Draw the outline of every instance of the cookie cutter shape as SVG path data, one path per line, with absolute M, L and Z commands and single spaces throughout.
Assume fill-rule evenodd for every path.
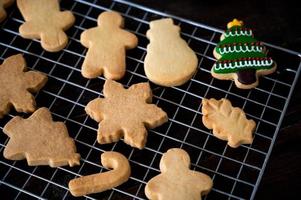
M 96 98 L 88 103 L 85 109 L 88 115 L 97 122 L 100 122 L 99 125 L 97 140 L 101 144 L 116 142 L 122 137 L 124 137 L 124 142 L 132 146 L 140 149 L 144 148 L 147 138 L 147 131 L 145 127 L 150 128 L 154 128 L 164 123 L 168 120 L 167 115 L 164 111 L 152 103 L 152 92 L 148 83 L 141 83 L 132 85 L 130 88 L 126 89 L 121 84 L 111 80 L 106 80 L 103 92 L 105 98 Z
M 25 20 L 24 24 L 21 25 L 19 29 L 20 34 L 23 38 L 32 39 L 40 39 L 42 47 L 47 51 L 52 52 L 56 52 L 61 50 L 67 45 L 68 39 L 65 31 L 71 27 L 75 23 L 75 18 L 70 11 L 65 11 L 61 12 L 60 9 L 58 0 L 17 0 L 17 5 L 21 13 Z
M 126 157 L 119 153 L 111 151 L 112 152 L 106 152 L 101 155 L 101 161 L 102 165 L 106 168 L 112 169 L 111 171 L 79 177 L 74 179 L 69 182 L 69 187 L 70 191 L 73 196 L 81 196 L 94 193 L 102 192 L 118 186 L 125 182 L 129 179 L 131 173 L 131 169 L 128 161 Z
M 160 161 L 160 169 L 161 173 L 150 180 L 147 184 L 145 188 L 145 193 L 148 198 L 152 200 L 200 200 L 202 195 L 206 195 L 211 189 L 213 185 L 211 178 L 207 175 L 203 173 L 195 171 L 189 169 L 190 165 L 190 158 L 187 152 L 181 149 L 177 148 L 173 148 L 164 153 Z
M 80 40 L 83 46 L 89 49 L 88 50 L 84 62 L 82 66 L 82 75 L 86 78 L 95 78 L 98 76 L 103 74 L 105 78 L 117 80 L 123 77 L 125 73 L 126 64 L 125 59 L 125 50 L 135 48 L 137 45 L 138 41 L 137 37 L 133 34 L 123 29 L 124 21 L 120 14 L 116 12 L 108 11 L 100 14 L 97 21 L 98 22 L 98 26 L 84 31 L 81 35 L 81 39 Z
M 262 42 L 258 42 L 254 37 L 253 33 L 251 29 L 245 28 L 243 22 L 236 19 L 232 20 L 234 21 L 228 23 L 226 32 L 221 35 L 221 40 L 214 49 L 213 53 L 214 57 L 218 59 L 211 69 L 211 73 L 213 77 L 222 80 L 234 80 L 235 84 L 238 88 L 245 89 L 250 89 L 256 87 L 259 83 L 259 76 L 267 75 L 273 73 L 276 69 L 277 65 L 275 61 L 268 57 L 267 56 L 268 51 Z
M 171 86 L 178 86 L 183 84 L 189 80 L 193 76 L 197 69 L 198 60 L 196 55 L 192 49 L 188 45 L 185 40 L 180 37 L 180 27 L 173 24 L 173 21 L 170 17 L 165 19 L 156 20 L 150 22 L 150 28 L 146 34 L 150 42 L 147 46 L 147 54 L 144 61 L 144 67 L 145 73 L 149 80 L 159 85 L 170 87 Z
M 32 71 L 27 71 L 26 62 L 21 54 L 17 54 L 9 57 L 0 65 L 0 118 L 9 112 L 11 105 L 19 112 L 32 112 L 36 110 L 36 103 L 34 98 L 30 92 L 37 92 L 46 84 L 47 80 L 47 76 L 40 72 Z
M 203 115 L 202 120 L 204 125 L 209 129 L 213 129 L 213 135 L 218 138 L 222 140 L 228 141 L 228 145 L 233 148 L 235 148 L 242 144 L 251 144 L 253 141 L 253 133 L 257 124 L 252 120 L 248 120 L 243 110 L 237 107 L 233 107 L 230 101 L 224 98 L 217 100 L 212 98 L 208 100 L 204 98 L 202 101 L 202 111 Z
M 76 148 L 73 139 L 69 137 L 67 129 L 63 122 L 53 122 L 51 114 L 47 108 L 43 107 L 34 112 L 29 118 L 25 119 L 17 116 L 12 119 L 4 126 L 3 131 L 10 138 L 4 150 L 3 154 L 6 159 L 15 160 L 21 160 L 26 158 L 29 166 L 47 165 L 54 167 L 68 165 L 70 166 L 79 165 L 80 155 L 76 152 Z

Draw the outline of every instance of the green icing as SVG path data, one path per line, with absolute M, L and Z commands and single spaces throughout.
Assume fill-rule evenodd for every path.
M 265 58 L 266 56 L 266 54 L 262 52 L 246 52 L 244 53 L 231 53 L 223 54 L 221 58 L 219 59 L 220 61 L 229 60 L 234 60 L 242 58 Z M 219 53 L 217 47 L 216 51 Z
M 218 45 L 224 45 L 236 43 L 247 43 L 256 42 L 258 41 L 254 38 L 250 36 L 237 36 L 235 37 L 228 37 L 218 43 Z
M 273 64 L 269 66 L 264 66 L 248 67 L 241 68 L 237 69 L 239 68 L 232 69 L 228 69 L 216 70 L 214 67 L 213 71 L 218 74 L 233 73 L 235 73 L 242 70 L 252 69 L 261 70 L 267 69 L 267 70 L 272 68 L 273 66 Z
M 243 50 L 247 48 L 243 45 L 247 44 L 248 47 L 251 47 L 252 45 L 259 46 L 258 44 L 252 44 L 250 43 L 255 43 L 258 41 L 252 36 L 254 35 L 242 35 L 238 36 L 228 35 L 228 37 L 224 37 L 224 39 L 218 43 L 216 49 L 215 47 L 215 51 L 222 57 L 215 64 L 213 70 L 216 73 L 222 74 L 227 73 L 234 73 L 242 70 L 251 69 L 259 70 L 270 69 L 274 66 L 274 62 L 270 60 L 269 59 L 269 63 L 260 64 L 256 64 L 252 63 L 251 65 L 237 67 L 233 68 L 235 69 L 229 68 L 220 69 L 216 70 L 215 66 L 219 65 L 220 61 L 226 61 L 226 60 L 230 61 L 233 65 L 235 61 L 244 58 L 250 58 L 254 60 L 256 59 L 254 58 L 266 58 L 266 53 L 264 49 L 260 50 L 250 51 L 243 52 L 243 51 L 238 52 L 228 52 L 224 50 L 222 48 L 227 47 L 225 48 L 229 48 L 229 44 L 232 48 L 235 42 L 237 44 L 235 45 L 237 49 L 241 47 L 242 45 Z M 240 35 L 240 30 L 244 28 L 243 27 L 237 26 L 236 27 L 232 27 L 224 33 L 229 34 L 230 30 L 234 35 L 236 30 Z M 250 34 L 250 32 L 244 32 L 244 34 L 246 33 Z M 222 55 L 221 51 L 224 51 Z M 241 62 L 245 63 L 245 61 Z M 258 65 L 260 66 L 255 66 Z

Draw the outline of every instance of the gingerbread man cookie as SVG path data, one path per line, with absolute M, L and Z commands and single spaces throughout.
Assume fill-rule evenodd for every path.
M 28 39 L 40 39 L 42 47 L 47 51 L 52 52 L 56 52 L 61 50 L 67 45 L 68 39 L 65 31 L 71 27 L 75 23 L 75 18 L 70 11 L 65 11 L 61 12 L 60 9 L 58 0 L 17 0 L 17 5 L 21 13 L 25 20 L 24 24 L 20 25 L 19 31 L 21 36 Z
M 128 89 L 124 89 L 121 84 L 111 80 L 107 80 L 104 85 L 103 93 L 105 98 L 98 98 L 89 102 L 85 109 L 88 115 L 93 119 L 99 123 L 99 126 L 97 139 L 100 144 L 115 142 L 124 136 L 124 142 L 133 147 L 141 149 L 144 147 L 147 139 L 147 131 L 145 127 L 150 128 L 154 128 L 166 122 L 168 118 L 166 113 L 155 105 L 151 104 L 152 98 L 152 92 L 148 83 L 141 83 L 133 85 Z
M 21 54 L 18 54 L 5 59 L 0 68 L 0 119 L 9 112 L 11 105 L 15 108 L 17 112 L 31 112 L 35 111 L 36 103 L 34 98 L 30 92 L 37 92 L 44 86 L 47 81 L 47 77 L 43 73 L 32 71 L 27 71 L 26 66 L 25 60 Z
M 203 173 L 195 171 L 189 169 L 190 165 L 190 158 L 186 151 L 177 148 L 173 148 L 164 153 L 161 159 L 160 164 L 160 169 L 161 173 L 150 180 L 147 184 L 145 188 L 145 193 L 147 197 L 151 200 L 200 200 L 202 195 L 208 194 L 213 185 L 211 178 L 207 175 Z
M 248 120 L 243 110 L 237 107 L 232 107 L 230 100 L 224 99 L 217 100 L 212 98 L 210 99 L 202 99 L 202 111 L 203 115 L 202 120 L 204 125 L 209 129 L 213 129 L 213 135 L 219 139 L 228 141 L 228 145 L 234 148 L 238 147 L 241 144 L 251 144 L 253 140 L 253 133 L 257 124 L 252 120 Z
M 53 122 L 51 114 L 47 108 L 40 108 L 32 114 L 29 118 L 25 119 L 18 116 L 9 121 L 3 128 L 3 132 L 10 137 L 10 138 L 4 150 L 3 154 L 6 159 L 15 160 L 21 160 L 26 158 L 29 166 L 46 165 L 53 167 L 68 165 L 70 166 L 79 165 L 80 155 L 76 152 L 76 148 L 73 139 L 69 137 L 67 129 L 64 123 L 60 122 Z
M 221 37 L 221 41 L 219 42 L 214 50 L 214 55 L 218 60 L 213 66 L 211 72 L 212 76 L 218 79 L 225 80 L 233 80 L 238 88 L 245 89 L 249 89 L 253 88 L 257 86 L 259 82 L 258 81 L 259 76 L 266 75 L 273 73 L 276 69 L 276 64 L 271 58 L 267 57 L 267 51 L 263 43 L 257 41 L 254 37 L 252 30 L 244 27 L 243 22 L 235 19 L 233 21 L 228 23 L 228 29 Z
M 5 8 L 9 7 L 14 1 L 15 0 L 0 0 L 0 22 L 1 22 L 6 18 L 7 14 L 5 10 Z
M 98 76 L 103 74 L 105 78 L 117 80 L 123 77 L 125 73 L 125 49 L 131 49 L 137 46 L 138 41 L 137 37 L 133 34 L 129 32 L 122 29 L 124 24 L 123 19 L 120 14 L 116 12 L 108 11 L 100 14 L 98 18 L 98 26 L 94 28 L 89 29 L 85 31 L 81 34 L 81 41 L 82 45 L 89 49 L 88 50 L 86 57 L 82 66 L 82 75 L 86 78 L 95 78 Z

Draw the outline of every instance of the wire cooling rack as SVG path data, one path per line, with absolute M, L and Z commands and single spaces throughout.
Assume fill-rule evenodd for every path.
M 190 155 L 192 163 L 192 169 L 206 173 L 212 177 L 214 184 L 213 190 L 204 199 L 253 199 L 255 195 L 273 146 L 290 98 L 300 72 L 300 55 L 295 52 L 268 44 L 271 56 L 278 62 L 278 71 L 272 75 L 261 78 L 259 87 L 251 90 L 238 90 L 231 81 L 222 81 L 212 78 L 210 70 L 215 60 L 212 56 L 212 52 L 221 35 L 222 31 L 211 27 L 159 12 L 121 0 L 111 1 L 74 0 L 61 2 L 61 8 L 72 11 L 76 17 L 76 23 L 67 33 L 70 39 L 66 48 L 59 53 L 49 53 L 42 50 L 38 41 L 26 40 L 21 38 L 18 32 L 18 28 L 24 21 L 15 5 L 8 10 L 9 16 L 1 25 L 0 36 L 0 53 L 1 61 L 5 58 L 14 54 L 23 53 L 30 68 L 47 73 L 49 78 L 47 85 L 36 96 L 38 107 L 44 106 L 49 108 L 53 114 L 55 120 L 65 121 L 70 135 L 75 140 L 78 151 L 81 155 L 81 165 L 73 168 L 67 167 L 51 168 L 46 166 L 28 167 L 25 161 L 10 161 L 3 158 L 3 151 L 8 141 L 6 134 L 0 133 L 0 195 L 6 199 L 73 199 L 68 189 L 68 181 L 75 177 L 99 172 L 105 170 L 100 164 L 100 154 L 109 150 L 121 152 L 129 159 L 132 169 L 132 174 L 128 182 L 109 191 L 84 197 L 88 199 L 145 199 L 144 188 L 148 180 L 159 173 L 159 162 L 162 154 L 170 148 L 178 147 L 186 150 Z M 97 123 L 90 119 L 84 112 L 84 106 L 91 100 L 102 95 L 103 78 L 88 80 L 81 76 L 80 71 L 86 50 L 79 42 L 80 35 L 83 30 L 96 26 L 97 15 L 106 10 L 114 10 L 119 12 L 124 16 L 126 29 L 135 33 L 139 39 L 139 46 L 127 53 L 127 73 L 121 81 L 126 87 L 139 82 L 147 81 L 142 67 L 148 41 L 145 34 L 149 27 L 149 21 L 164 17 L 172 17 L 176 24 L 180 24 L 182 31 L 182 36 L 196 53 L 199 59 L 199 68 L 192 80 L 180 87 L 166 88 L 151 84 L 154 94 L 154 102 L 168 113 L 169 122 L 158 128 L 149 131 L 147 146 L 142 151 L 132 148 L 121 141 L 113 144 L 101 145 L 96 142 Z M 210 98 L 229 98 L 234 105 L 244 109 L 248 118 L 254 119 L 257 123 L 253 145 L 243 145 L 236 149 L 229 148 L 226 143 L 215 138 L 201 123 L 201 101 L 203 97 Z M 1 129 L 15 114 L 12 110 L 11 114 L 0 120 Z

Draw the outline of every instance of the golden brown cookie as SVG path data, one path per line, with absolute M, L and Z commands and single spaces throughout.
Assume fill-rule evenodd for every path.
M 18 54 L 5 59 L 0 68 L 0 118 L 9 112 L 11 105 L 19 112 L 31 112 L 35 111 L 36 107 L 35 99 L 30 92 L 37 92 L 44 86 L 47 81 L 47 77 L 43 73 L 32 71 L 27 71 L 26 66 L 26 62 L 21 54 Z
M 112 170 L 106 172 L 95 174 L 90 175 L 77 178 L 74 179 L 69 182 L 69 187 L 70 191 L 73 196 L 81 196 L 94 193 L 102 192 L 111 189 L 120 185 L 125 182 L 129 179 L 131 173 L 131 169 L 128 161 L 126 157 L 119 153 L 111 151 L 112 152 L 106 152 L 101 155 L 101 162 L 104 167 Z
M 70 166 L 79 165 L 80 155 L 76 152 L 76 148 L 73 139 L 69 137 L 67 129 L 63 122 L 53 122 L 51 114 L 47 108 L 40 108 L 32 114 L 29 118 L 25 119 L 18 116 L 9 121 L 3 128 L 3 132 L 10 137 L 3 154 L 6 159 L 15 160 L 21 160 L 26 158 L 29 166 L 46 165 L 53 167 L 68 165 Z
M 203 115 L 202 120 L 204 125 L 209 129 L 213 129 L 213 135 L 218 138 L 222 140 L 228 141 L 228 145 L 235 148 L 242 144 L 251 144 L 253 140 L 253 133 L 257 124 L 252 120 L 248 120 L 243 110 L 237 107 L 232 107 L 231 102 L 228 100 L 223 98 L 218 100 L 212 98 L 208 100 L 204 98 L 202 101 L 202 111 Z
M 40 39 L 42 47 L 47 51 L 52 52 L 56 52 L 61 50 L 67 45 L 68 39 L 65 31 L 71 27 L 75 23 L 75 18 L 70 11 L 65 11 L 61 12 L 60 9 L 58 0 L 17 0 L 17 5 L 21 13 L 25 20 L 24 24 L 20 25 L 19 31 L 22 37 L 29 39 Z
M 124 137 L 124 142 L 132 146 L 140 149 L 144 148 L 147 138 L 147 131 L 145 127 L 150 128 L 154 128 L 164 123 L 168 120 L 167 115 L 164 111 L 153 104 L 151 104 L 152 100 L 152 92 L 148 83 L 141 83 L 133 85 L 128 89 L 124 89 L 121 84 L 111 80 L 107 80 L 104 85 L 103 93 L 105 98 L 97 98 L 89 102 L 85 109 L 88 115 L 97 122 L 100 122 L 99 125 L 97 140 L 101 144 L 116 142 L 122 137 Z
M 88 50 L 86 57 L 82 66 L 82 75 L 86 78 L 95 78 L 103 74 L 105 78 L 117 80 L 123 77 L 125 73 L 125 68 L 126 64 L 125 59 L 125 50 L 135 48 L 137 45 L 138 41 L 137 37 L 133 34 L 123 29 L 122 30 L 124 23 L 123 19 L 119 13 L 110 11 L 108 11 L 100 14 L 98 18 L 98 26 L 94 28 L 91 28 L 85 31 L 81 35 L 81 41 L 82 45 L 89 49 Z
M 181 85 L 188 81 L 193 75 L 197 69 L 198 60 L 196 55 L 192 49 L 188 45 L 185 40 L 180 37 L 180 27 L 173 24 L 173 20 L 169 18 L 152 21 L 150 23 L 150 28 L 147 32 L 147 37 L 150 41 L 147 47 L 147 54 L 144 61 L 144 65 L 145 73 L 149 80 L 159 85 L 166 86 L 176 86 Z
M 190 158 L 186 151 L 177 148 L 173 148 L 164 153 L 160 162 L 160 169 L 161 173 L 150 180 L 147 184 L 145 188 L 145 193 L 147 197 L 151 200 L 200 200 L 202 195 L 206 195 L 211 189 L 213 185 L 211 178 L 207 175 L 203 173 L 195 171 L 189 169 L 190 165 Z
M 14 1 L 15 0 L 0 0 L 0 22 L 1 22 L 6 18 L 7 14 L 5 10 L 5 8 L 6 8 L 11 5 Z

